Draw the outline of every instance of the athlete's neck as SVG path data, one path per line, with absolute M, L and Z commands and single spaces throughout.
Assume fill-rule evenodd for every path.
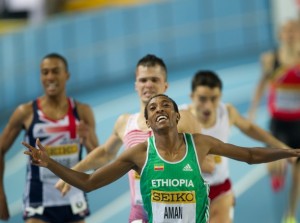
M 167 151 L 171 154 L 172 153 L 177 151 L 182 143 L 183 139 L 183 134 L 178 133 L 177 128 L 172 131 L 161 132 L 158 134 L 154 134 L 155 136 L 155 141 L 156 147 L 162 150 Z
M 56 98 L 46 96 L 42 96 L 39 100 L 39 106 L 43 113 L 49 118 L 56 120 L 58 120 L 64 117 L 68 113 L 69 105 L 68 100 L 66 96 L 60 98 L 54 97 Z
M 47 106 L 56 107 L 56 108 L 65 107 L 67 104 L 68 106 L 68 97 L 64 94 L 57 96 L 53 96 L 45 95 L 40 98 L 40 100 L 43 105 L 47 104 Z

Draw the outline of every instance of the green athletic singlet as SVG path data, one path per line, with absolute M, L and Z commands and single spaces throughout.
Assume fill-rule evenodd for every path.
M 148 139 L 148 145 L 146 161 L 141 173 L 141 177 L 140 186 L 145 210 L 147 211 L 150 223 L 206 223 L 209 218 L 209 205 L 208 192 L 209 188 L 201 176 L 201 170 L 199 165 L 192 135 L 188 134 L 184 134 L 186 146 L 186 153 L 182 160 L 175 162 L 169 162 L 163 159 L 159 154 L 155 145 L 155 138 L 153 136 Z

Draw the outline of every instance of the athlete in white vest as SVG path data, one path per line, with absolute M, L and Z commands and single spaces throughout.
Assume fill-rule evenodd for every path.
M 231 126 L 234 125 L 240 129 L 246 135 L 254 139 L 275 147 L 282 148 L 288 148 L 287 146 L 259 127 L 241 116 L 235 107 L 229 104 L 225 104 L 221 102 L 222 83 L 218 76 L 214 72 L 207 70 L 199 71 L 193 76 L 191 94 L 192 104 L 184 106 L 197 118 L 202 128 L 202 133 L 212 136 L 226 142 L 228 141 Z M 232 222 L 233 217 L 234 195 L 233 195 L 231 182 L 229 176 L 228 160 L 224 157 L 218 156 L 214 156 L 215 164 L 215 171 L 211 174 L 204 174 L 204 178 L 210 185 L 210 192 L 209 196 L 211 200 L 210 213 L 210 223 L 227 223 Z

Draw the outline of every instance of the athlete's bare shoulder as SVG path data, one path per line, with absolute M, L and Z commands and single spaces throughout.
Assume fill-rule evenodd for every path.
M 121 114 L 117 119 L 114 126 L 114 130 L 115 134 L 117 134 L 121 139 L 124 134 L 129 118 L 131 114 L 125 113 L 123 114 Z
M 87 104 L 77 101 L 75 101 L 75 104 L 79 117 L 85 119 L 85 117 L 88 117 L 93 116 L 93 112 L 91 107 Z
M 91 109 L 91 108 L 88 104 L 84 103 L 81 102 L 76 100 L 75 102 L 76 108 L 81 110 L 82 109 Z
M 192 113 L 188 110 L 180 110 L 180 119 L 178 123 L 178 131 L 181 132 L 198 133 L 202 132 L 201 131 L 201 127 L 200 125 Z
M 197 152 L 198 156 L 199 156 L 200 160 L 204 159 L 204 157 L 208 154 L 209 150 L 210 149 L 214 138 L 210 136 L 198 133 L 192 134 L 194 142 Z
M 233 125 L 234 124 L 236 119 L 239 114 L 238 110 L 231 104 L 229 103 L 227 103 L 226 106 L 227 111 L 229 120 L 230 121 L 230 125 Z
M 14 125 L 21 125 L 25 126 L 26 130 L 28 128 L 32 120 L 33 116 L 33 112 L 32 101 L 25 103 L 19 105 L 15 110 L 10 119 L 10 122 Z
M 26 103 L 21 104 L 16 108 L 15 112 L 19 113 L 17 114 L 23 117 L 27 117 L 33 114 L 33 108 L 32 104 L 33 102 L 31 101 Z

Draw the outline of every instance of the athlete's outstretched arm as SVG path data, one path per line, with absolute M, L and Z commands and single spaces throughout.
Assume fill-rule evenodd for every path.
M 48 156 L 45 148 L 40 143 L 38 138 L 35 144 L 40 148 L 38 149 L 24 142 L 21 143 L 28 148 L 28 151 L 23 152 L 27 155 L 31 156 L 33 164 L 47 168 L 59 177 L 68 183 L 84 191 L 88 192 L 104 186 L 113 182 L 121 177 L 130 170 L 134 169 L 139 171 L 142 165 L 140 164 L 136 165 L 135 160 L 139 159 L 137 151 L 141 151 L 142 150 L 146 151 L 147 145 L 144 143 L 138 145 L 129 150 L 124 151 L 118 158 L 109 164 L 103 167 L 98 169 L 92 174 L 88 174 L 76 171 L 69 169 L 52 159 Z
M 77 171 L 84 172 L 97 169 L 105 165 L 111 161 L 117 156 L 117 152 L 118 152 L 122 144 L 122 142 L 118 137 L 113 134 L 112 134 L 108 140 L 102 145 L 94 149 L 82 160 L 75 165 L 72 169 Z M 55 185 L 56 188 L 60 191 L 62 196 L 65 196 L 71 188 L 71 186 L 65 182 L 61 179 L 60 178 Z
M 257 140 L 268 145 L 272 147 L 275 147 L 283 149 L 291 149 L 287 145 L 277 139 L 272 135 L 268 132 L 261 128 L 257 125 L 245 118 L 241 116 L 241 115 L 234 106 L 230 105 L 227 105 L 227 106 L 232 124 L 239 128 L 242 132 L 253 139 Z
M 249 164 L 253 164 L 264 163 L 286 158 L 293 157 L 300 157 L 300 149 L 282 149 L 274 148 L 252 147 L 242 147 L 227 143 L 223 143 L 223 142 L 215 138 L 206 135 L 194 134 L 195 143 L 197 148 L 197 151 L 201 158 L 207 154 L 213 154 L 218 155 L 225 156 L 229 158 L 245 162 Z

